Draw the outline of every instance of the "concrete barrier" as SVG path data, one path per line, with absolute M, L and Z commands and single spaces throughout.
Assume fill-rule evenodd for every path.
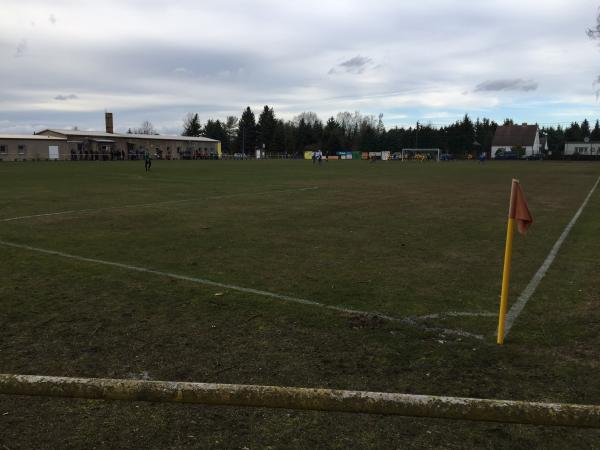
M 420 417 L 544 425 L 600 428 L 600 406 L 467 398 L 342 390 L 246 385 L 88 378 L 77 378 L 25 375 L 0 374 L 0 394 L 115 400 L 190 403 L 213 405 L 243 406 L 396 415 Z

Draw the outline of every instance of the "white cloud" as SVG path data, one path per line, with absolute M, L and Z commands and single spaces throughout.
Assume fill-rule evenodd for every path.
M 0 51 L 4 62 L 0 77 L 0 119 L 29 124 L 26 114 L 50 118 L 71 116 L 69 123 L 86 124 L 77 120 L 84 112 L 101 117 L 104 109 L 124 112 L 121 117 L 138 115 L 137 123 L 152 115 L 166 122 L 180 122 L 186 111 L 200 111 L 206 118 L 240 114 L 245 105 L 259 108 L 269 103 L 280 117 L 291 118 L 303 111 L 315 111 L 326 117 L 339 111 L 360 109 L 367 114 L 384 113 L 384 121 L 447 115 L 484 114 L 498 119 L 528 110 L 528 122 L 559 111 L 568 103 L 571 111 L 593 111 L 596 105 L 594 81 L 600 72 L 597 62 L 600 50 L 584 33 L 595 23 L 596 4 L 589 0 L 582 0 L 576 7 L 559 0 L 538 1 L 492 0 L 486 2 L 429 0 L 419 2 L 383 0 L 367 3 L 360 0 L 287 2 L 268 0 L 244 3 L 229 0 L 216 3 L 181 1 L 170 4 L 156 0 L 85 2 L 54 0 L 50 10 L 46 1 L 4 0 L 0 24 Z M 90 20 L 103 25 L 90 27 Z M 0 131 L 8 127 L 0 121 Z

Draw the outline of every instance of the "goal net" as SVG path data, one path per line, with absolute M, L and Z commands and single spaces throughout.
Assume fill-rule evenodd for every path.
M 401 152 L 401 160 L 418 160 L 420 161 L 431 160 L 440 161 L 440 148 L 421 148 L 417 149 L 405 148 Z

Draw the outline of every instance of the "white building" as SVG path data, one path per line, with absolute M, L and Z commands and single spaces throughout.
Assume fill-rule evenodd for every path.
M 540 146 L 539 127 L 536 125 L 530 125 L 524 123 L 521 125 L 503 125 L 497 127 L 492 143 L 491 152 L 491 158 L 499 157 L 505 152 L 516 152 L 523 148 L 525 156 L 531 156 L 540 154 L 541 150 Z
M 564 155 L 575 156 L 592 156 L 596 157 L 600 156 L 600 141 L 589 141 L 587 142 L 565 142 Z

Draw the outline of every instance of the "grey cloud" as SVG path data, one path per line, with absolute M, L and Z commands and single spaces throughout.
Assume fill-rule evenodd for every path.
M 371 58 L 365 57 L 358 55 L 346 61 L 341 63 L 340 66 L 345 67 L 350 69 L 363 67 L 372 61 Z
M 64 95 L 60 94 L 53 98 L 56 100 L 65 101 L 67 100 L 78 99 L 78 96 L 74 94 Z
M 349 73 L 360 74 L 364 72 L 372 62 L 371 58 L 358 55 L 345 61 L 330 69 L 329 74 L 334 74 L 339 73 L 339 70 Z
M 20 57 L 24 55 L 27 49 L 27 41 L 26 39 L 22 39 L 17 45 L 15 51 L 15 57 Z
M 55 15 L 52 13 L 51 15 L 50 13 L 49 19 L 48 19 L 50 23 L 55 24 L 57 20 L 56 19 Z
M 488 91 L 524 91 L 524 92 L 536 90 L 538 87 L 538 83 L 532 80 L 527 80 L 518 78 L 520 79 L 508 79 L 490 80 L 482 82 L 475 87 L 475 92 Z

